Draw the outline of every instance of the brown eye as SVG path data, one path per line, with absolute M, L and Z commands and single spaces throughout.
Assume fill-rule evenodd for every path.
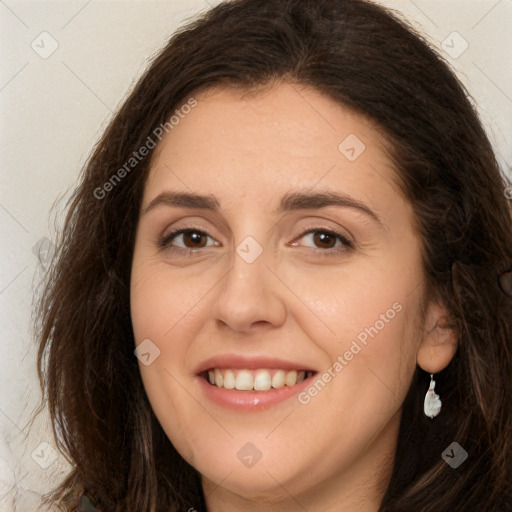
M 322 229 L 310 229 L 310 230 L 302 234 L 300 238 L 303 238 L 309 241 L 308 246 L 318 249 L 326 249 L 325 253 L 340 251 L 353 248 L 354 246 L 352 242 L 345 236 L 343 234 L 328 230 Z M 296 242 L 294 245 L 298 245 Z
M 317 231 L 313 236 L 313 240 L 319 247 L 328 249 L 333 248 L 336 244 L 337 238 L 334 236 L 326 232 Z
M 203 247 L 206 245 L 200 242 L 206 242 L 206 237 L 203 233 L 196 231 L 189 231 L 183 233 L 183 239 L 184 245 L 188 248 L 192 248 Z
M 159 245 L 164 248 L 170 246 L 174 248 L 187 250 L 200 249 L 208 246 L 207 239 L 211 237 L 206 233 L 197 229 L 183 228 L 176 231 L 169 233 L 160 240 Z M 215 244 L 208 244 L 210 245 L 216 245 Z

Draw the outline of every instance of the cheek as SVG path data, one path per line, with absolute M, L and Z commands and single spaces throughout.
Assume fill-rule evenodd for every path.
M 326 402 L 340 408 L 339 413 L 349 411 L 358 428 L 359 423 L 371 418 L 388 418 L 400 408 L 416 366 L 416 349 L 420 338 L 414 319 L 418 318 L 421 308 L 421 286 L 414 260 L 405 265 L 396 258 L 391 257 L 378 261 L 362 262 L 350 267 L 350 272 L 341 269 L 313 277 L 304 274 L 296 277 L 294 290 L 310 308 L 295 317 L 301 328 L 316 345 L 321 348 L 330 364 L 319 377 L 322 381 L 314 388 L 307 390 L 303 398 L 312 408 L 312 416 L 321 415 Z
M 407 262 L 400 261 L 396 253 L 390 253 L 376 257 L 359 257 L 354 260 L 323 268 L 319 267 L 307 271 L 290 265 L 281 267 L 278 272 L 284 282 L 293 284 L 295 298 L 283 296 L 288 310 L 302 330 L 334 360 L 339 355 L 350 349 L 351 341 L 358 341 L 362 347 L 373 345 L 373 352 L 378 360 L 387 354 L 387 359 L 407 349 L 414 327 L 410 322 L 418 316 L 420 309 L 421 276 L 419 259 L 408 258 Z
M 154 413 L 168 437 L 186 460 L 193 464 L 197 457 L 196 452 L 197 437 L 205 434 L 190 426 L 205 424 L 204 413 L 190 397 L 187 387 L 191 377 L 189 360 L 189 355 L 193 349 L 193 342 L 204 323 L 204 311 L 201 307 L 202 299 L 215 282 L 205 277 L 204 273 L 196 272 L 193 277 L 186 270 L 179 272 L 149 258 L 140 263 L 134 257 L 130 299 L 132 324 L 137 347 L 144 346 L 144 353 L 150 352 L 150 364 L 144 364 L 145 358 L 139 358 L 139 367 L 144 387 Z
M 388 298 L 382 302 L 386 307 L 376 309 L 378 316 L 371 314 L 365 328 L 340 334 L 335 344 L 327 345 L 324 340 L 324 350 L 329 353 L 332 364 L 321 372 L 313 383 L 300 397 L 301 405 L 297 416 L 307 417 L 307 430 L 303 427 L 295 433 L 297 443 L 305 439 L 315 440 L 317 447 L 330 454 L 325 461 L 328 467 L 335 468 L 339 461 L 351 461 L 363 452 L 370 441 L 390 426 L 390 421 L 398 429 L 399 413 L 415 370 L 414 327 L 408 318 L 414 318 L 416 307 L 415 300 L 410 297 L 401 301 L 401 305 L 391 302 L 391 311 L 387 308 Z M 385 315 L 388 310 L 388 323 L 378 317 L 381 311 Z M 323 441 L 317 438 L 318 432 L 323 432 Z
M 187 268 L 180 269 L 170 268 L 165 263 L 148 260 L 142 264 L 133 266 L 130 301 L 131 305 L 131 316 L 135 334 L 135 339 L 139 340 L 141 336 L 148 337 L 154 337 L 167 345 L 172 339 L 174 332 L 183 328 L 182 320 L 187 319 L 186 324 L 191 327 L 198 324 L 189 321 L 197 317 L 196 307 L 214 284 L 214 278 L 209 278 L 207 273 L 198 271 L 192 272 Z

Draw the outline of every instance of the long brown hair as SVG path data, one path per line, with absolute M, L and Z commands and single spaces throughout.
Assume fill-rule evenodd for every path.
M 443 411 L 434 421 L 426 418 L 421 407 L 430 377 L 418 367 L 404 404 L 393 473 L 379 512 L 512 511 L 512 301 L 498 286 L 497 277 L 512 267 L 512 214 L 505 190 L 511 183 L 501 171 L 466 91 L 440 56 L 403 21 L 376 4 L 361 0 L 238 0 L 220 4 L 173 35 L 111 121 L 86 164 L 69 205 L 54 263 L 48 274 L 38 311 L 38 372 L 59 445 L 72 463 L 72 471 L 48 499 L 65 510 L 74 505 L 81 489 L 93 491 L 105 510 L 144 512 L 206 510 L 198 472 L 180 457 L 156 420 L 145 393 L 135 356 L 129 305 L 129 283 L 135 233 L 152 150 L 117 181 L 112 178 L 175 112 L 187 99 L 212 86 L 235 87 L 242 91 L 254 91 L 282 81 L 313 87 L 343 105 L 373 120 L 387 137 L 401 190 L 414 209 L 416 226 L 423 242 L 423 264 L 430 297 L 443 303 L 456 320 L 461 335 L 458 351 L 449 366 L 436 377 L 438 391 L 442 389 Z M 440 455 L 454 441 L 468 453 L 467 461 L 453 470 Z

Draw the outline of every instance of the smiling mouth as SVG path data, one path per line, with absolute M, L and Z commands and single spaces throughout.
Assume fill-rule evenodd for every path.
M 280 389 L 286 387 L 292 387 L 315 375 L 316 371 L 306 370 L 261 369 L 252 370 L 244 369 L 213 368 L 201 373 L 202 377 L 212 386 L 223 389 L 243 391 L 269 391 L 273 389 Z

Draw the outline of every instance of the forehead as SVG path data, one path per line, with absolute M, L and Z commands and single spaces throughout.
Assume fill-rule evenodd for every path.
M 224 195 L 228 198 L 257 196 L 267 198 L 279 190 L 302 189 L 318 185 L 329 186 L 347 193 L 357 193 L 362 198 L 371 196 L 385 185 L 390 193 L 398 194 L 394 186 L 395 172 L 385 150 L 387 141 L 375 123 L 327 97 L 314 89 L 289 83 L 283 83 L 256 93 L 247 94 L 230 88 L 216 88 L 202 92 L 194 97 L 198 104 L 179 120 L 159 144 L 153 159 L 146 190 L 147 194 L 155 193 L 168 186 L 200 192 Z

